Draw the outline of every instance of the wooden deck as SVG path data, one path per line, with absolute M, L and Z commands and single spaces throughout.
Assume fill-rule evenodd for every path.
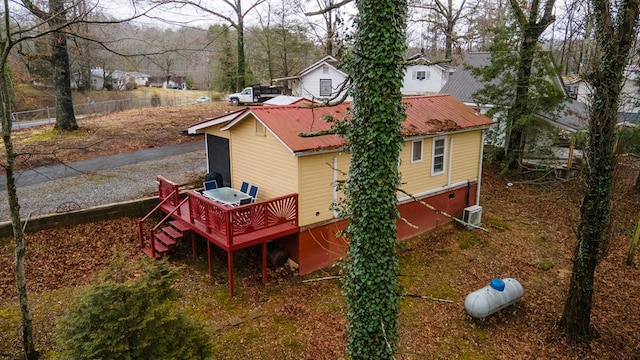
M 163 224 L 173 221 L 173 226 L 164 231 L 175 232 L 176 227 L 181 233 L 190 232 L 194 254 L 196 254 L 195 239 L 196 234 L 207 240 L 209 274 L 213 276 L 212 251 L 212 244 L 227 252 L 229 285 L 230 296 L 234 296 L 233 265 L 233 252 L 250 246 L 262 245 L 262 282 L 267 283 L 267 242 L 285 236 L 299 233 L 298 217 L 298 194 L 292 194 L 268 200 L 235 207 L 228 207 L 206 198 L 198 192 L 190 190 L 183 197 L 179 194 L 178 185 L 158 175 L 159 192 L 159 205 L 152 212 L 139 221 L 139 229 L 142 251 L 154 258 L 161 256 L 163 252 L 169 251 L 171 246 L 166 246 L 164 241 L 155 239 L 163 236 L 172 242 L 176 235 L 162 235 Z M 156 210 L 166 214 L 162 221 L 147 231 L 144 230 L 144 224 Z

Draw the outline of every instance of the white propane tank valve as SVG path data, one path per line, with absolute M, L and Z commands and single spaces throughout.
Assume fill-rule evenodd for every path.
M 464 304 L 467 313 L 474 318 L 482 319 L 518 301 L 523 295 L 523 288 L 519 282 L 512 278 L 499 279 L 495 277 L 488 286 L 470 293 L 466 298 Z

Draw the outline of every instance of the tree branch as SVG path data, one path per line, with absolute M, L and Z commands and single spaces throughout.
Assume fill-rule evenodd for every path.
M 489 230 L 480 226 L 466 222 L 451 215 L 443 211 L 438 209 L 427 203 L 417 198 L 413 195 L 403 190 L 404 189 L 397 188 L 396 190 L 408 196 L 415 201 L 421 204 L 439 214 L 449 218 L 463 225 L 475 228 L 483 231 L 488 233 Z
M 404 293 L 402 294 L 398 294 L 398 296 L 405 297 L 410 297 L 424 299 L 448 303 L 452 303 L 454 302 L 453 300 L 438 298 L 430 296 L 425 295 L 413 294 L 408 294 Z
M 321 15 L 343 6 L 353 1 L 354 0 L 343 0 L 343 1 L 331 5 L 325 8 L 321 9 L 320 10 L 306 13 L 303 15 L 310 16 Z

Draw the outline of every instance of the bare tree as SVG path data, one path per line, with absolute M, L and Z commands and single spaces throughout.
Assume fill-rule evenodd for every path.
M 23 223 L 20 217 L 20 206 L 16 188 L 15 163 L 19 155 L 14 149 L 12 139 L 12 115 L 14 104 L 14 92 L 9 76 L 10 70 L 9 56 L 20 44 L 48 37 L 53 39 L 53 46 L 59 46 L 53 52 L 60 51 L 58 62 L 61 68 L 55 70 L 56 81 L 65 87 L 61 90 L 56 89 L 56 97 L 69 97 L 64 100 L 66 105 L 71 106 L 70 84 L 68 69 L 68 54 L 66 54 L 66 31 L 70 26 L 80 23 L 87 13 L 77 13 L 72 19 L 67 19 L 64 15 L 69 8 L 63 6 L 63 0 L 50 0 L 49 12 L 42 11 L 29 1 L 21 2 L 26 7 L 22 9 L 16 7 L 14 2 L 9 7 L 9 0 L 3 0 L 4 9 L 0 16 L 2 23 L 0 27 L 0 103 L 1 115 L 0 120 L 4 149 L 6 156 L 6 163 L 0 165 L 5 170 L 7 199 L 9 206 L 13 232 L 15 251 L 15 279 L 19 305 L 21 313 L 23 357 L 28 360 L 37 359 L 39 355 L 35 348 L 31 313 L 28 300 L 26 275 L 25 270 L 25 250 Z M 40 15 L 37 21 L 16 21 L 14 16 L 25 8 Z M 62 78 L 66 78 L 66 84 L 62 84 Z M 62 69 L 66 63 L 66 70 Z
M 466 35 L 464 38 L 467 43 L 467 51 L 487 51 L 491 43 L 493 35 L 491 29 L 495 27 L 504 25 L 506 18 L 506 14 L 509 8 L 507 4 L 508 0 L 493 0 L 489 1 L 480 1 L 477 5 L 477 12 L 469 14 L 468 22 L 466 31 Z
M 562 70 L 566 74 L 573 73 L 577 74 L 581 72 L 583 64 L 589 63 L 593 46 L 591 38 L 594 25 L 593 13 L 590 2 L 574 0 L 565 0 L 561 7 L 557 12 L 559 14 L 556 24 L 554 33 L 563 34 L 559 45 L 554 46 L 558 63 Z
M 10 70 L 8 59 L 9 55 L 16 46 L 24 41 L 46 36 L 52 36 L 54 40 L 60 38 L 55 36 L 60 35 L 64 28 L 70 24 L 67 20 L 62 22 L 61 18 L 49 19 L 21 28 L 19 24 L 12 22 L 12 8 L 9 7 L 8 0 L 4 0 L 3 25 L 0 37 L 0 95 L 2 114 L 1 118 L 3 142 L 7 160 L 6 164 L 2 164 L 6 175 L 6 183 L 7 199 L 9 204 L 15 245 L 15 275 L 18 298 L 22 320 L 22 342 L 24 359 L 38 359 L 38 353 L 35 348 L 32 325 L 32 318 L 27 295 L 25 267 L 25 251 L 24 236 L 20 214 L 20 208 L 16 188 L 14 166 L 18 154 L 14 150 L 11 135 L 12 124 L 13 92 L 8 75 Z
M 71 93 L 71 82 L 69 58 L 67 44 L 67 36 L 62 30 L 56 30 L 50 32 L 51 42 L 51 52 L 50 59 L 53 69 L 53 77 L 55 90 L 56 108 L 56 122 L 54 128 L 62 130 L 74 130 L 78 129 L 74 111 Z M 48 6 L 47 10 L 37 6 L 31 0 L 21 0 L 25 8 L 42 21 L 47 23 L 51 29 L 61 29 L 67 26 L 69 22 L 67 18 L 67 14 L 69 10 L 64 0 L 49 0 Z
M 253 0 L 248 7 L 243 9 L 243 0 L 221 0 L 224 4 L 234 12 L 230 15 L 218 10 L 213 2 L 203 1 L 167 0 L 152 0 L 153 3 L 164 4 L 172 4 L 176 6 L 189 6 L 223 20 L 236 30 L 237 41 L 236 45 L 237 55 L 237 67 L 236 90 L 240 90 L 245 87 L 246 75 L 246 65 L 244 44 L 245 16 L 267 0 Z
M 336 55 L 336 51 L 337 25 L 341 22 L 339 14 L 339 11 L 341 7 L 353 1 L 351 0 L 336 1 L 330 0 L 315 0 L 315 5 L 322 10 L 306 12 L 305 15 L 309 17 L 320 15 L 323 19 L 323 27 L 324 34 L 319 34 L 316 30 L 316 26 L 312 26 L 312 30 L 315 32 L 317 37 L 322 41 L 325 55 L 329 55 L 333 56 Z M 306 2 L 311 2 L 311 0 L 306 0 Z
M 459 21 L 476 11 L 478 4 L 467 5 L 467 1 L 464 0 L 456 6 L 452 0 L 440 1 L 442 0 L 424 0 L 411 5 L 415 8 L 429 10 L 424 19 L 418 20 L 430 23 L 433 27 L 434 31 L 445 36 L 445 50 L 444 59 L 451 59 L 453 45 L 466 35 L 459 35 L 456 30 L 456 26 L 459 25 Z
M 296 16 L 297 7 L 295 0 L 282 0 L 272 8 L 273 2 L 259 15 L 259 25 L 249 28 L 247 40 L 249 61 L 253 74 L 257 78 L 272 79 L 278 77 L 287 77 L 316 61 L 321 54 L 320 48 L 309 41 L 307 36 L 308 32 L 303 19 Z

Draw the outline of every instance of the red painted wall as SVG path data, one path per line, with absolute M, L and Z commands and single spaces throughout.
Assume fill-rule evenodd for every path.
M 397 225 L 398 239 L 402 240 L 410 238 L 433 229 L 442 224 L 447 222 L 452 221 L 449 217 L 439 214 L 420 203 L 415 201 L 412 201 L 399 206 L 400 215 L 410 223 L 418 227 L 417 230 L 411 227 L 401 220 L 397 220 Z M 461 218 L 464 208 L 471 205 L 475 205 L 476 199 L 477 183 L 475 183 L 445 192 L 420 199 L 422 201 L 445 213 L 456 217 Z
M 338 235 L 339 231 L 347 227 L 347 220 L 343 220 L 321 225 L 301 231 L 298 237 L 292 237 L 278 240 L 279 244 L 288 250 L 290 258 L 299 264 L 299 274 L 304 275 L 331 265 L 346 255 L 347 245 L 347 239 Z M 435 228 L 452 220 L 446 216 L 438 214 L 434 211 L 415 201 L 399 205 L 400 214 L 406 220 L 418 228 L 413 228 L 400 219 L 397 222 L 398 239 L 402 240 L 410 238 Z M 421 200 L 441 211 L 460 218 L 465 207 L 475 204 L 477 188 L 477 182 L 441 193 L 422 198 Z

